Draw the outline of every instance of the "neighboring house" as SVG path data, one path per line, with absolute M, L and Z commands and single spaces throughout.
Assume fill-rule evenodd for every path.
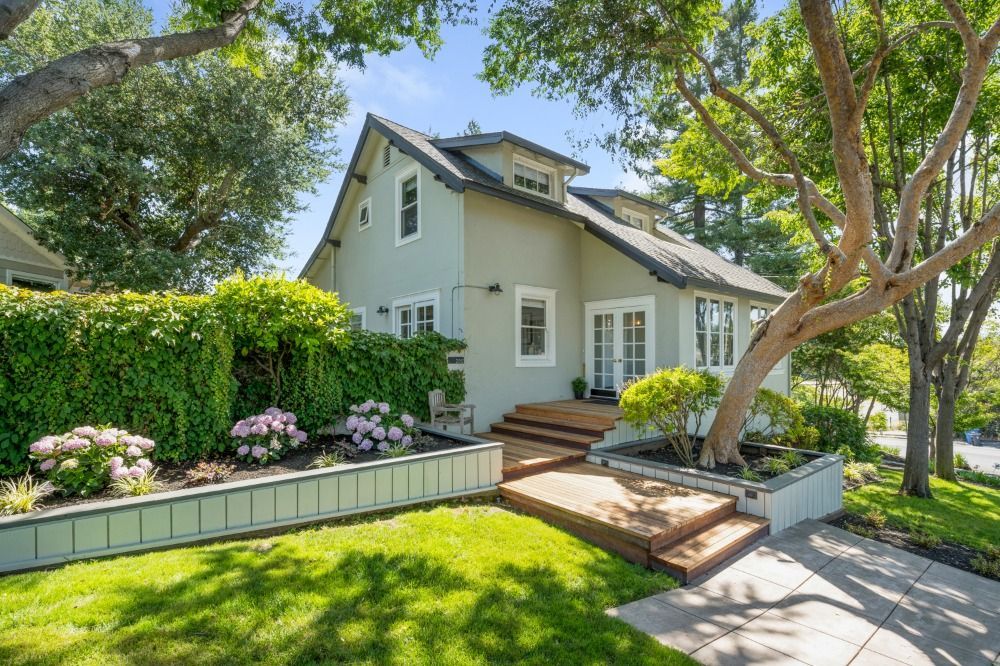
M 72 285 L 67 273 L 68 267 L 64 258 L 42 247 L 34 237 L 29 226 L 7 208 L 0 204 L 0 283 L 13 286 L 43 291 L 62 290 L 69 290 Z
M 520 403 L 572 398 L 571 379 L 582 374 L 588 381 L 591 395 L 614 397 L 622 383 L 662 367 L 684 365 L 731 373 L 747 346 L 753 322 L 766 316 L 787 294 L 778 286 L 659 225 L 667 211 L 659 204 L 620 190 L 573 187 L 569 183 L 590 170 L 586 165 L 507 132 L 437 139 L 369 114 L 324 235 L 299 276 L 320 288 L 337 292 L 354 308 L 354 326 L 406 336 L 430 330 L 465 340 L 466 401 L 477 405 L 476 420 L 483 427 Z M 764 385 L 787 394 L 790 382 L 787 357 L 771 372 Z

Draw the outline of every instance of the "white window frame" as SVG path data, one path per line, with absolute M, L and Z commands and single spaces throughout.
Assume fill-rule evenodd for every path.
M 557 344 L 556 331 L 556 289 L 515 284 L 514 337 L 514 349 L 515 367 L 554 367 L 556 363 L 556 348 Z M 527 299 L 542 300 L 545 304 L 545 338 L 546 346 L 544 355 L 530 356 L 521 355 L 522 332 L 521 319 L 522 300 Z
M 361 321 L 360 330 L 367 330 L 366 306 L 360 306 L 351 308 L 351 312 L 355 315 L 360 315 Z
M 557 171 L 552 167 L 540 163 L 520 155 L 515 154 L 513 158 L 511 177 L 511 186 L 520 191 L 522 191 L 546 198 L 557 200 L 556 189 L 560 182 L 557 178 Z M 514 172 L 518 163 L 525 167 L 541 172 L 546 173 L 549 177 L 549 193 L 546 194 L 523 187 L 515 184 Z
M 648 216 L 626 207 L 622 207 L 622 219 L 629 225 L 642 230 L 646 230 L 649 220 Z M 639 225 L 635 226 L 634 221 L 638 221 Z M 628 219 L 630 216 L 633 220 Z
M 358 205 L 358 226 L 360 232 L 371 227 L 372 223 L 372 200 L 369 196 Z M 361 212 L 363 209 L 367 209 L 367 220 L 363 225 L 361 222 Z M 419 203 L 419 193 L 418 195 L 418 205 Z
M 402 246 L 420 239 L 422 235 L 422 210 L 421 171 L 418 165 L 399 173 L 395 179 L 395 247 Z M 417 210 L 417 232 L 405 238 L 401 238 L 402 228 L 402 197 L 401 186 L 403 182 L 416 175 L 417 200 L 416 204 Z
M 739 303 L 737 298 L 716 293 L 702 292 L 694 292 L 691 324 L 693 333 L 693 365 L 697 371 L 705 369 L 713 372 L 732 373 L 739 362 L 741 355 L 738 345 L 739 337 Z M 698 337 L 699 333 L 697 329 L 697 298 L 705 298 L 708 308 L 706 315 L 706 348 L 707 364 L 700 367 L 697 362 Z M 713 365 L 711 361 L 711 355 L 712 335 L 710 317 L 711 301 L 718 301 L 720 309 L 719 356 L 719 365 Z M 726 303 L 731 303 L 733 310 L 733 364 L 725 364 L 725 335 L 724 328 Z
M 749 345 L 750 337 L 754 334 L 753 321 L 749 318 L 753 308 L 761 308 L 766 310 L 769 317 L 777 307 L 775 304 L 770 304 L 759 301 L 751 301 L 748 311 L 748 335 L 747 344 Z M 785 360 L 784 358 L 773 367 L 769 373 L 772 375 L 783 374 L 785 370 Z
M 35 282 L 51 283 L 56 291 L 67 290 L 66 280 L 63 278 L 57 278 L 50 276 L 12 269 L 7 269 L 4 283 L 9 286 L 13 286 L 14 279 L 19 278 Z
M 392 330 L 397 337 L 401 337 L 400 320 L 398 313 L 400 309 L 406 308 L 410 309 L 410 323 L 413 330 L 410 337 L 416 334 L 416 311 L 417 307 L 430 304 L 434 307 L 433 331 L 440 332 L 440 293 L 437 289 L 399 297 L 392 300 Z

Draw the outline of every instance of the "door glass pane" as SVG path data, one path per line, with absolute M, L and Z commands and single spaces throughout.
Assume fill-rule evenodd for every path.
M 735 332 L 734 311 L 734 304 L 731 302 L 724 302 L 724 309 L 723 334 L 723 364 L 727 366 L 734 366 L 734 336 Z
M 614 320 L 612 314 L 595 314 L 593 318 L 594 350 L 592 386 L 597 389 L 614 389 L 614 365 L 612 361 L 614 342 Z
M 623 355 L 622 382 L 627 382 L 645 374 L 645 344 L 641 341 L 645 341 L 645 324 L 646 314 L 643 310 L 624 312 L 622 316 L 623 334 Z
M 710 362 L 712 366 L 720 366 L 720 305 L 719 301 L 713 300 L 710 303 L 709 325 L 710 323 Z

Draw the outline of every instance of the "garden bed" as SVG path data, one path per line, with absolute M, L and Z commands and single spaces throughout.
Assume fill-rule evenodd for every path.
M 755 481 L 725 474 L 722 466 L 712 471 L 690 468 L 656 459 L 667 444 L 665 440 L 654 440 L 628 443 L 608 449 L 592 450 L 587 457 L 587 461 L 690 487 L 722 493 L 737 497 L 737 511 L 771 520 L 770 533 L 775 533 L 806 519 L 819 519 L 838 512 L 842 506 L 843 456 L 754 443 L 746 443 L 741 446 L 741 452 L 756 458 L 779 457 L 794 451 L 803 456 L 806 462 L 782 474 Z
M 745 443 L 740 446 L 740 452 L 750 469 L 759 476 L 761 481 L 769 480 L 818 458 L 822 457 L 822 453 L 774 447 L 764 448 L 764 445 Z M 671 445 L 661 439 L 615 450 L 618 453 L 639 459 L 663 463 L 680 468 L 687 467 Z M 787 452 L 798 453 L 801 457 L 801 462 L 789 464 L 787 470 L 779 471 L 770 470 L 766 465 L 768 460 L 782 457 Z M 727 463 L 718 463 L 712 472 L 719 475 L 741 479 L 745 469 L 742 465 Z M 696 461 L 700 455 L 702 440 L 697 440 L 693 452 L 693 457 Z

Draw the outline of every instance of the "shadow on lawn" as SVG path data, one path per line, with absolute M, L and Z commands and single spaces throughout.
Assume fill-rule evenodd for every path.
M 33 653 L 51 663 L 70 662 L 86 653 L 105 662 L 149 663 L 348 662 L 391 663 L 580 663 L 584 662 L 661 663 L 670 656 L 655 647 L 650 638 L 603 614 L 604 608 L 621 602 L 622 563 L 604 552 L 588 553 L 576 577 L 547 566 L 522 566 L 500 559 L 474 570 L 478 575 L 473 579 L 453 564 L 463 554 L 385 554 L 375 542 L 371 548 L 351 547 L 331 552 L 317 548 L 314 532 L 300 532 L 303 542 L 238 541 L 211 548 L 173 551 L 171 556 L 193 558 L 185 572 L 169 580 L 136 580 L 136 572 L 148 575 L 139 562 L 133 570 L 129 563 L 138 558 L 122 557 L 90 564 L 104 567 L 110 575 L 85 593 L 109 610 L 98 618 L 63 620 L 80 633 L 68 632 L 63 642 Z M 0 641 L 0 664 L 25 662 L 25 644 L 16 639 Z

